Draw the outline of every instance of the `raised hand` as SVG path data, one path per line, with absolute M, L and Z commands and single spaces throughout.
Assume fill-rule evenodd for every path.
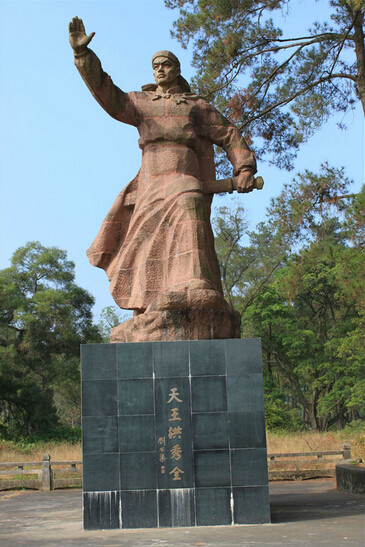
M 86 48 L 91 41 L 95 34 L 94 32 L 87 36 L 86 34 L 84 25 L 82 20 L 75 16 L 69 24 L 69 42 L 75 53 L 79 54 L 86 50 Z

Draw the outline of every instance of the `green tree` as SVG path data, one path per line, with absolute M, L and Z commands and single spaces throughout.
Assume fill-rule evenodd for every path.
M 34 435 L 47 434 L 62 421 L 72 426 L 78 411 L 80 394 L 79 349 L 80 343 L 102 340 L 98 330 L 92 323 L 92 313 L 93 297 L 74 283 L 74 264 L 67 259 L 66 252 L 54 247 L 46 248 L 38 242 L 30 242 L 16 251 L 12 258 L 11 267 L 0 271 L 1 303 L 0 316 L 0 410 L 3 427 L 8 428 L 8 434 L 19 435 Z M 70 422 L 67 417 L 67 407 L 72 410 L 74 417 Z
M 179 9 L 179 17 L 174 24 L 173 35 L 186 47 L 191 40 L 194 48 L 193 65 L 197 70 L 197 75 L 193 80 L 193 87 L 210 101 L 215 99 L 217 105 L 246 135 L 248 141 L 255 141 L 255 149 L 259 155 L 269 154 L 273 162 L 282 167 L 290 168 L 300 143 L 305 141 L 335 112 L 345 113 L 353 110 L 359 100 L 365 113 L 365 101 L 364 0 L 330 0 L 327 21 L 313 23 L 312 28 L 305 30 L 298 36 L 289 36 L 274 22 L 287 15 L 294 3 L 289 0 L 165 0 L 165 5 L 171 9 Z M 291 17 L 296 17 L 294 7 Z
M 348 193 L 352 182 L 345 174 L 344 168 L 334 168 L 325 163 L 320 166 L 320 172 L 317 174 L 307 170 L 297 175 L 290 184 L 286 184 L 278 197 L 272 200 L 268 213 L 270 229 L 284 242 L 288 245 L 297 247 L 309 245 L 313 241 L 321 239 L 333 232 L 335 223 L 337 232 L 344 231 L 345 215 L 349 215 L 351 204 L 347 198 L 351 198 L 356 195 Z M 357 237 L 359 231 L 355 225 L 351 237 Z
M 225 298 L 233 305 L 237 308 L 236 295 L 242 293 L 242 285 L 244 282 L 244 275 L 249 265 L 253 258 L 251 252 L 242 247 L 242 240 L 246 236 L 248 225 L 243 206 L 237 206 L 234 210 L 227 207 L 221 207 L 215 211 L 215 215 L 212 222 L 215 233 L 215 248 L 219 262 L 222 282 Z
M 273 387 L 283 389 L 291 402 L 301 409 L 305 421 L 313 430 L 326 430 L 330 425 L 343 424 L 355 416 L 354 411 L 361 412 L 365 410 L 364 400 L 359 401 L 359 380 L 364 377 L 364 364 L 360 357 L 360 347 L 351 346 L 355 337 L 364 351 L 364 345 L 356 336 L 359 325 L 359 315 L 356 301 L 348 296 L 337 275 L 337 266 L 346 250 L 344 246 L 327 240 L 313 242 L 310 247 L 291 259 L 288 265 L 281 269 L 274 282 L 256 299 L 243 316 L 243 322 L 247 331 L 256 336 L 261 336 L 265 360 L 265 370 L 269 373 Z
M 215 247 L 220 266 L 223 289 L 225 298 L 242 314 L 253 301 L 267 283 L 273 280 L 273 274 L 286 260 L 286 248 L 267 223 L 260 223 L 255 231 L 249 231 L 243 206 L 238 206 L 234 209 L 224 207 L 218 208 L 213 219 L 213 225 L 215 233 Z
M 243 314 L 243 331 L 245 335 L 261 336 L 264 352 L 266 373 L 272 389 L 284 390 L 288 404 L 301 409 L 305 422 L 313 429 L 325 430 L 332 425 L 340 424 L 363 415 L 365 406 L 361 390 L 364 385 L 364 339 L 362 335 L 364 323 L 365 265 L 363 227 L 364 195 L 348 195 L 349 181 L 342 170 L 335 170 L 324 165 L 320 174 L 316 175 L 307 171 L 296 178 L 291 187 L 286 187 L 272 205 L 270 212 L 270 228 L 292 248 L 286 263 L 276 272 L 274 281 L 265 285 L 260 293 Z
M 109 343 L 111 330 L 129 318 L 128 313 L 121 313 L 119 308 L 116 308 L 116 306 L 107 306 L 102 309 L 100 314 L 100 318 L 98 324 L 99 331 L 102 337 L 104 343 Z
M 264 359 L 264 381 L 267 423 L 270 428 L 292 429 L 301 423 L 313 429 L 322 430 L 364 416 L 365 407 L 363 395 L 365 373 L 363 356 L 365 352 L 363 332 L 365 325 L 365 281 L 363 273 L 365 269 L 364 237 L 365 189 L 358 194 L 350 194 L 351 182 L 342 170 L 323 164 L 319 173 L 307 171 L 298 175 L 271 204 L 268 221 L 259 225 L 255 231 L 249 232 L 242 207 L 232 210 L 220 207 L 214 220 L 216 250 L 220 262 L 225 296 L 242 313 L 242 335 L 246 337 L 261 336 Z
M 365 184 L 360 193 L 350 196 L 350 202 L 345 211 L 345 231 L 347 239 L 350 243 L 342 260 L 337 267 L 336 275 L 343 288 L 346 299 L 353 299 L 359 316 L 353 326 L 342 339 L 336 349 L 339 358 L 347 359 L 351 366 L 351 372 L 355 381 L 351 388 L 349 407 L 357 418 L 359 414 L 364 418 L 365 371 L 364 369 L 365 339 L 364 335 L 365 329 L 365 204 Z

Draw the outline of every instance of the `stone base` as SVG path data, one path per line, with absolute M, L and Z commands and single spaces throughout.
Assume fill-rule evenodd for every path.
M 110 344 L 89 344 L 81 346 L 83 458 L 84 526 L 87 530 L 251 524 L 268 523 L 270 519 L 261 348 L 259 339 L 233 339 Z
M 355 465 L 353 461 L 349 460 L 343 460 L 345 461 L 336 464 L 336 484 L 337 490 L 350 494 L 365 494 L 365 468 Z
M 110 343 L 117 343 L 159 341 L 196 340 L 225 339 L 240 338 L 240 314 L 236 311 L 231 311 L 212 309 L 191 309 L 189 310 L 178 310 L 152 311 L 136 316 L 111 330 Z

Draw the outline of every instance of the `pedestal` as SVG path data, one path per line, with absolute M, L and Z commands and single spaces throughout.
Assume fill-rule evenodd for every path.
M 260 339 L 231 339 L 88 345 L 82 346 L 82 401 L 84 529 L 137 528 L 265 523 L 270 521 Z
M 110 343 L 122 343 L 139 342 L 147 340 L 151 341 L 202 340 L 236 338 L 240 338 L 240 326 L 241 318 L 239 313 L 226 305 L 226 309 L 199 309 L 179 310 L 153 311 L 136 316 L 116 327 L 111 332 Z

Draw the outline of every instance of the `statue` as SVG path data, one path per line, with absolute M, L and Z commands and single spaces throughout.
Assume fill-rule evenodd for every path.
M 122 92 L 103 70 L 99 58 L 87 47 L 95 33 L 86 35 L 82 20 L 75 16 L 69 25 L 70 43 L 74 51 L 75 65 L 95 99 L 116 120 L 135 126 L 139 133 L 139 146 L 142 151 L 142 165 L 137 175 L 120 193 L 106 217 L 95 240 L 87 252 L 91 264 L 104 269 L 109 277 L 111 294 L 120 308 L 134 310 L 133 318 L 112 330 L 111 341 L 118 342 L 207 338 L 228 338 L 239 337 L 239 316 L 224 299 L 210 219 L 212 193 L 208 193 L 207 186 L 215 177 L 213 143 L 222 147 L 233 167 L 237 192 L 251 192 L 255 186 L 256 161 L 254 155 L 237 129 L 209 103 L 191 91 L 189 85 L 181 75 L 179 59 L 170 51 L 160 51 L 153 55 L 152 64 L 155 83 L 143 86 L 141 92 Z

